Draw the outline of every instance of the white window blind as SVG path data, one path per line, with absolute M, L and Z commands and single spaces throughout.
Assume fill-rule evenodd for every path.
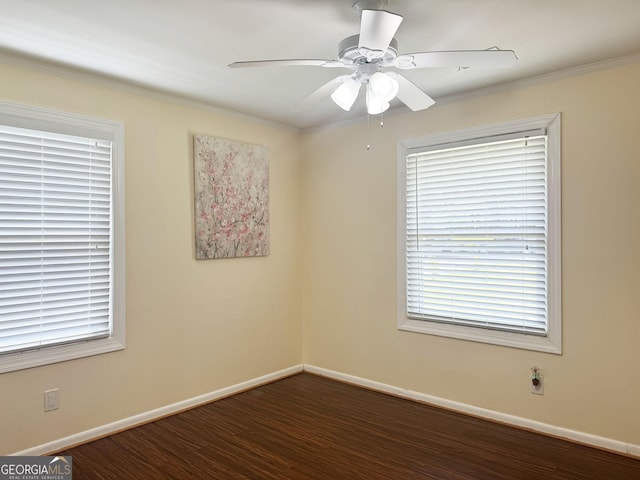
M 406 157 L 406 314 L 409 319 L 421 320 L 544 336 L 548 333 L 547 287 L 548 256 L 547 227 L 547 135 L 538 131 L 533 136 L 529 133 L 486 139 L 410 152 Z
M 110 336 L 112 328 L 111 298 L 112 294 L 112 141 L 0 125 L 0 353 L 16 352 Z

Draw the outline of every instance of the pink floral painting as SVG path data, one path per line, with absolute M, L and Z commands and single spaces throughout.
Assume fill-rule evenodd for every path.
M 269 231 L 269 174 L 268 151 L 266 147 L 227 139 L 203 135 L 194 135 L 196 255 L 196 259 L 207 259 L 261 256 L 268 255 L 270 246 Z

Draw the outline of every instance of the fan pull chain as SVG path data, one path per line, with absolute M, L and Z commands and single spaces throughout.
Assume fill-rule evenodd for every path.
M 367 118 L 367 132 L 370 137 L 370 116 L 368 113 Z M 380 115 L 380 128 L 384 128 L 384 116 L 382 112 Z M 370 142 L 366 144 L 366 150 L 369 151 L 371 150 L 371 144 Z

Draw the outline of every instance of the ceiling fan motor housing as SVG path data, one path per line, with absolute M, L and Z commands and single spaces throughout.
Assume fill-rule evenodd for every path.
M 359 48 L 359 34 L 355 34 L 344 39 L 339 43 L 338 50 L 338 59 L 347 65 L 357 65 L 365 62 L 388 65 L 393 63 L 398 54 L 398 44 L 395 38 L 392 39 L 386 51 L 380 56 L 373 58 L 371 58 L 363 54 Z

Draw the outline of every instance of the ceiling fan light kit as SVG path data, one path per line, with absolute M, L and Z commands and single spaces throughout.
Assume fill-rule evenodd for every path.
M 368 86 L 371 91 L 377 96 L 383 100 L 388 102 L 395 98 L 399 89 L 399 85 L 396 79 L 386 73 L 378 71 L 370 77 Z
M 319 88 L 311 97 L 323 96 L 328 94 L 337 105 L 344 110 L 349 111 L 357 99 L 362 86 L 365 85 L 365 98 L 368 114 L 373 115 L 381 113 L 388 109 L 392 100 L 397 98 L 413 111 L 423 110 L 434 104 L 434 100 L 406 77 L 397 72 L 420 68 L 432 68 L 451 67 L 464 68 L 481 66 L 486 67 L 511 67 L 518 58 L 512 50 L 502 50 L 495 48 L 484 50 L 463 50 L 398 54 L 398 44 L 395 35 L 404 17 L 382 9 L 390 0 L 356 0 L 351 7 L 361 15 L 360 26 L 360 33 L 346 38 L 339 43 L 337 60 L 306 59 L 236 62 L 228 65 L 233 68 L 246 67 L 287 66 L 318 66 L 328 68 L 343 68 L 353 70 L 352 74 L 339 76 Z
M 390 106 L 391 100 L 396 97 L 399 89 L 398 81 L 386 73 L 377 71 L 369 78 L 367 86 L 366 99 L 367 110 L 370 115 L 378 114 L 387 110 Z
M 372 115 L 376 115 L 382 113 L 388 109 L 390 105 L 388 102 L 377 96 L 373 92 L 371 88 L 367 88 L 366 93 L 366 100 L 367 110 L 368 114 Z
M 357 99 L 361 86 L 361 82 L 357 79 L 353 77 L 350 77 L 344 81 L 331 95 L 332 100 L 341 108 L 346 111 L 349 111 Z

